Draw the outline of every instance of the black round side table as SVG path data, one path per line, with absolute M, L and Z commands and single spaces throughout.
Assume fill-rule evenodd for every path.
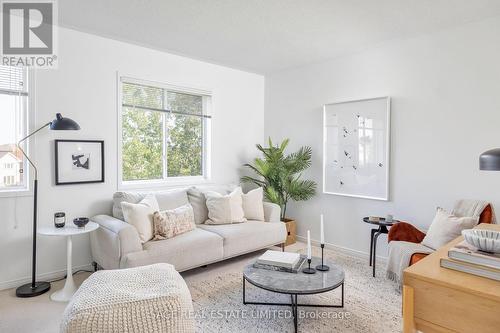
M 375 277 L 376 249 L 377 240 L 380 234 L 388 234 L 388 230 L 387 228 L 399 222 L 400 221 L 394 219 L 390 222 L 386 222 L 385 218 L 381 218 L 377 221 L 371 221 L 368 217 L 364 217 L 362 222 L 375 225 L 379 227 L 376 230 L 375 228 L 371 230 L 370 247 L 369 265 L 373 267 L 373 277 Z

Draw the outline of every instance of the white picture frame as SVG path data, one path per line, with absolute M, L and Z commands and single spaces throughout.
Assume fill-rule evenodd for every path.
M 343 196 L 377 200 L 388 201 L 390 197 L 390 139 L 391 125 L 390 96 L 379 97 L 331 103 L 323 105 L 323 193 Z

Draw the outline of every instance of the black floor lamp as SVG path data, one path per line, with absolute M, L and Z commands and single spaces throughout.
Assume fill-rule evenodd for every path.
M 32 282 L 21 286 L 16 289 L 16 297 L 32 297 L 37 296 L 46 292 L 50 289 L 50 282 L 36 282 L 36 249 L 37 227 L 37 202 L 38 180 L 38 172 L 36 167 L 32 161 L 21 147 L 21 144 L 29 138 L 48 126 L 52 130 L 80 130 L 80 126 L 76 122 L 69 118 L 63 118 L 61 114 L 57 113 L 54 120 L 45 124 L 19 141 L 17 145 L 18 149 L 20 150 L 34 170 L 33 195 L 34 195 L 33 204 L 33 217 L 32 262 Z
M 480 155 L 480 170 L 495 171 L 500 171 L 500 148 L 495 148 L 497 149 L 492 149 L 485 152 Z

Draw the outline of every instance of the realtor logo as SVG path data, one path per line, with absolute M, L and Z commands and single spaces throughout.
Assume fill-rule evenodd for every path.
M 57 57 L 54 53 L 54 48 L 56 20 L 55 2 L 49 0 L 41 1 L 28 1 L 30 2 L 10 1 L 2 1 L 2 65 L 21 66 L 46 67 L 54 68 L 54 64 Z

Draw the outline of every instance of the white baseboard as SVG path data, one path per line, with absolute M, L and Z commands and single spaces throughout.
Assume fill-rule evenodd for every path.
M 18 287 L 24 284 L 31 282 L 31 276 L 29 276 L 22 278 L 8 281 L 0 282 L 0 290 L 3 290 Z M 42 281 L 53 280 L 64 277 L 66 274 L 66 269 L 62 270 L 44 273 L 37 275 L 37 281 Z M 73 272 L 80 270 L 92 270 L 93 268 L 91 264 L 84 265 L 78 266 L 73 267 Z
M 353 256 L 361 259 L 365 259 L 368 263 L 369 253 L 337 245 L 331 243 L 325 242 L 325 248 L 343 253 L 344 254 Z M 377 255 L 376 258 L 377 263 L 381 263 L 386 264 L 387 262 L 387 257 Z M 307 242 L 307 237 L 297 235 L 296 238 L 303 242 Z M 318 247 L 320 246 L 320 242 L 316 240 L 312 239 L 311 240 L 312 245 Z

